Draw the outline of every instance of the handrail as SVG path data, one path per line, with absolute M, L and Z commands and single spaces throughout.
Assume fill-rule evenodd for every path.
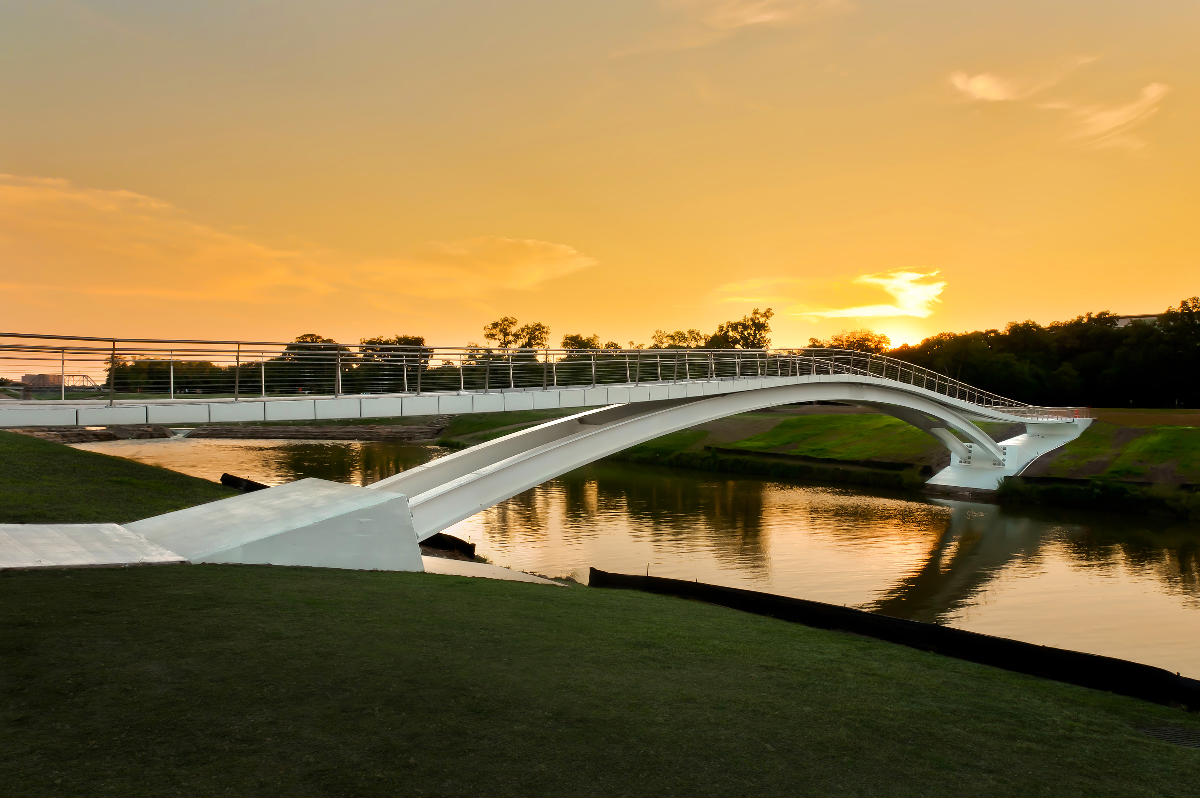
M 609 384 L 643 384 L 705 379 L 740 379 L 773 376 L 852 375 L 902 384 L 969 405 L 997 410 L 1019 418 L 1063 420 L 1081 416 L 1081 408 L 1042 408 L 986 391 L 929 369 L 885 355 L 850 350 L 808 347 L 760 349 L 614 349 L 504 348 L 479 345 L 445 346 L 319 342 L 279 342 L 72 336 L 35 333 L 0 333 L 0 373 L 36 373 L 40 389 L 60 378 L 59 399 L 67 399 L 67 376 L 91 376 L 110 400 L 157 395 L 172 399 L 191 393 L 244 398 L 295 394 L 418 393 L 433 391 L 502 390 Z

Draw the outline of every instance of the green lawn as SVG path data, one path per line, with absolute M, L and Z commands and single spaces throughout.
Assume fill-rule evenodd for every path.
M 785 417 L 772 430 L 724 446 L 750 451 L 783 453 L 839 460 L 869 460 L 924 463 L 936 460 L 942 450 L 941 444 L 927 434 L 904 422 L 884 414 L 814 414 Z
M 9 795 L 851 795 L 1191 795 L 1200 790 L 1200 752 L 1148 738 L 1139 727 L 1169 724 L 1200 732 L 1200 718 L 1168 708 L 989 668 L 846 634 L 824 631 L 692 602 L 630 592 L 551 587 L 415 574 L 237 566 L 170 567 L 9 573 L 0 578 L 0 794 Z
M 230 496 L 236 492 L 219 484 L 121 458 L 78 450 L 56 443 L 7 432 L 0 431 L 0 523 L 44 523 L 127 522 Z
M 1200 483 L 1200 427 L 1180 426 L 1129 427 L 1096 420 L 1080 437 L 1065 446 L 1029 472 L 1033 476 L 1076 477 L 1173 483 Z

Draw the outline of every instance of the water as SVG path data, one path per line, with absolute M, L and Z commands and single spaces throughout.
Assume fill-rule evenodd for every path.
M 807 486 L 613 463 L 599 463 L 560 477 L 463 522 L 448 532 L 477 543 L 479 552 L 498 564 L 549 575 L 585 575 L 588 567 L 675 577 L 780 593 L 1044 644 L 1132 659 L 1200 678 L 1200 528 L 1157 519 L 1058 512 L 1031 514 L 979 503 L 925 500 L 838 488 Z M 214 480 L 225 471 L 274 485 L 308 475 L 364 485 L 445 453 L 436 447 L 384 442 L 319 442 L 176 439 L 83 444 L 79 448 L 119 455 Z

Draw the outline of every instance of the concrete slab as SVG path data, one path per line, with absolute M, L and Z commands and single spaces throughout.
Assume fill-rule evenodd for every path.
M 205 404 L 175 404 L 171 405 L 148 405 L 147 410 L 147 422 L 153 424 L 205 423 L 209 422 L 209 406 Z
M 403 402 L 404 416 L 437 415 L 437 405 L 438 400 L 436 396 L 426 396 L 420 396 L 404 397 Z
M 470 413 L 473 409 L 472 396 L 465 394 L 450 394 L 438 396 L 438 412 L 441 414 L 451 414 Z
M 584 392 L 584 405 L 591 406 L 604 405 L 609 404 L 608 397 L 608 389 L 601 387 L 586 389 Z
M 116 566 L 184 563 L 185 558 L 117 524 L 0 524 L 0 570 L 60 567 Z
M 614 386 L 607 389 L 607 403 L 612 404 L 627 404 L 630 400 L 630 389 L 622 386 Z
M 507 392 L 503 394 L 504 400 L 504 406 L 506 411 L 519 410 L 528 410 L 533 409 L 534 405 L 533 393 L 517 391 L 518 392 Z
M 228 422 L 261 421 L 266 420 L 265 402 L 227 402 L 225 403 L 209 403 L 211 421 L 215 423 Z
M 314 420 L 316 416 L 314 400 L 307 399 L 305 400 L 274 400 L 266 403 L 265 413 L 267 421 L 296 420 Z
M 84 425 L 103 426 L 113 424 L 142 424 L 147 423 L 146 406 L 122 406 L 118 405 L 111 407 L 103 406 L 79 407 L 77 413 L 78 425 Z
M 317 479 L 306 479 L 130 523 L 126 528 L 194 562 L 228 562 L 384 570 L 421 570 L 422 564 L 406 496 Z
M 554 409 L 560 407 L 560 392 L 556 389 L 549 389 L 540 391 L 534 393 L 534 409 Z
M 550 585 L 563 588 L 563 584 L 537 576 L 491 564 L 428 556 L 422 557 L 425 572 L 438 574 L 482 578 Z
M 586 399 L 586 391 L 578 389 L 564 389 L 559 392 L 560 400 L 559 406 L 564 408 L 571 407 L 583 407 Z
M 398 417 L 403 415 L 403 399 L 399 397 L 364 397 L 361 401 L 362 417 Z
M 473 412 L 502 412 L 504 409 L 504 401 L 502 395 L 495 393 L 486 393 L 472 395 L 473 405 Z
M 77 424 L 77 407 L 45 407 L 7 406 L 0 409 L 0 427 L 49 426 L 72 426 Z
M 357 398 L 344 398 L 319 399 L 315 400 L 316 419 L 334 419 L 357 418 L 361 417 L 361 407 Z

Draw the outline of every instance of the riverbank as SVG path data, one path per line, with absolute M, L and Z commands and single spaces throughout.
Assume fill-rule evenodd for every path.
M 230 496 L 237 492 L 216 483 L 118 457 L 79 450 L 54 442 L 0 430 L 0 523 L 59 523 L 128 522 Z
M 5 628 L 0 774 L 3 794 L 91 795 L 252 793 L 311 794 L 746 795 L 789 794 L 1182 795 L 1200 783 L 1200 750 L 1167 744 L 1144 730 L 1200 736 L 1200 719 L 1177 710 L 981 666 L 859 637 L 659 596 L 410 574 L 241 566 L 176 566 L 151 569 L 28 572 L 0 577 L 0 627 Z

